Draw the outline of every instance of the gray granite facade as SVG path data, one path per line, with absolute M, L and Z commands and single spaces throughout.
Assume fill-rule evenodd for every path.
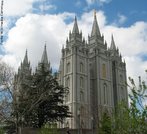
M 110 114 L 116 105 L 122 100 L 128 101 L 128 96 L 126 82 L 126 64 L 122 60 L 119 50 L 116 46 L 114 41 L 113 34 L 110 48 L 107 47 L 107 43 L 104 40 L 104 36 L 100 32 L 96 16 L 96 13 L 94 16 L 94 20 L 91 34 L 88 38 L 88 44 L 85 40 L 79 30 L 76 17 L 74 24 L 72 32 L 69 33 L 69 37 L 66 42 L 66 47 L 62 49 L 62 56 L 60 61 L 59 74 L 59 83 L 64 86 L 69 88 L 69 93 L 65 97 L 65 104 L 69 106 L 69 108 L 72 113 L 72 117 L 65 120 L 63 124 L 60 124 L 60 127 L 68 127 L 74 129 L 78 129 L 79 127 L 85 129 L 90 129 L 97 126 L 103 112 L 105 111 Z

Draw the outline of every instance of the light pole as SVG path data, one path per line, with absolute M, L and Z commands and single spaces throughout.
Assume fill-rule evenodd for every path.
M 80 134 L 80 129 L 81 125 L 80 120 L 80 110 L 78 110 L 78 119 L 79 117 L 78 122 L 79 125 L 78 130 L 78 134 Z

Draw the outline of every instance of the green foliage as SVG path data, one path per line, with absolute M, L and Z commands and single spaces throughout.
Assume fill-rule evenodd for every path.
M 117 107 L 110 118 L 105 112 L 104 114 L 101 121 L 100 129 L 100 133 L 103 134 L 147 134 L 147 107 L 144 103 L 146 99 L 147 101 L 147 87 L 145 83 L 146 82 L 142 82 L 140 76 L 139 79 L 139 84 L 138 88 L 135 84 L 133 79 L 129 78 L 131 84 L 129 86 L 129 90 L 130 88 L 131 92 L 129 95 L 130 101 L 130 105 L 129 105 L 122 101 Z
M 57 129 L 57 124 L 55 123 L 49 124 L 47 123 L 42 127 L 41 128 L 40 134 L 59 134 L 58 130 Z
M 109 115 L 105 112 L 104 113 L 102 116 L 102 119 L 100 123 L 101 127 L 100 125 L 99 133 L 102 134 L 111 134 L 111 119 Z
M 0 130 L 0 134 L 4 134 L 4 131 L 1 127 Z
M 54 77 L 49 69 L 46 69 L 44 64 L 40 64 L 40 67 L 33 76 L 28 76 L 27 81 L 29 80 L 29 82 L 22 82 L 20 88 L 21 86 L 22 91 L 20 94 L 16 109 L 14 113 L 15 117 L 18 113 L 18 117 L 23 117 L 24 122 L 18 122 L 20 123 L 18 124 L 23 123 L 23 126 L 35 127 L 39 127 L 40 128 L 43 124 L 48 122 L 52 123 L 53 122 L 60 121 L 62 122 L 65 117 L 69 117 L 70 115 L 68 106 L 64 105 L 63 102 L 64 97 L 68 90 L 62 86 L 59 85 L 56 78 Z
M 0 130 L 0 134 L 4 134 L 4 131 L 2 130 Z

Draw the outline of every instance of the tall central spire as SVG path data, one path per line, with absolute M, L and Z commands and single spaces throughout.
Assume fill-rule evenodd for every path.
M 101 36 L 98 24 L 96 14 L 96 10 L 94 10 L 94 20 L 92 28 L 91 36 L 95 36 L 96 35 Z
M 73 33 L 79 33 L 79 27 L 78 29 L 77 19 L 75 15 L 75 17 L 74 26 L 72 32 Z
M 49 64 L 48 63 L 48 59 L 47 54 L 46 45 L 45 43 L 43 54 L 42 53 L 41 63 Z

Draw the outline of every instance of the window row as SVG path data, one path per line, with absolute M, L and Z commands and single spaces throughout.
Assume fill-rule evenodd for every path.
M 66 73 L 67 73 L 71 72 L 71 66 L 70 62 L 68 62 L 66 68 Z M 82 74 L 84 71 L 84 67 L 83 63 L 80 63 L 79 69 Z
M 106 64 L 102 64 L 102 77 L 105 78 L 106 78 Z M 66 68 L 66 73 L 72 72 L 71 71 L 71 66 L 70 62 L 68 62 Z M 84 70 L 84 66 L 83 63 L 80 63 L 79 69 L 81 73 L 82 72 L 83 74 Z
M 85 100 L 84 93 L 83 91 L 80 91 L 80 97 L 79 95 L 80 99 L 79 97 L 80 101 L 84 102 L 83 101 Z M 68 92 L 65 96 L 65 102 L 69 102 L 70 100 L 70 92 Z
M 84 83 L 85 85 L 84 80 L 84 78 L 82 77 L 80 77 L 79 83 L 80 81 L 79 85 L 80 83 L 80 88 L 84 89 Z M 70 87 L 70 77 L 68 77 L 65 82 L 65 86 L 68 87 Z

